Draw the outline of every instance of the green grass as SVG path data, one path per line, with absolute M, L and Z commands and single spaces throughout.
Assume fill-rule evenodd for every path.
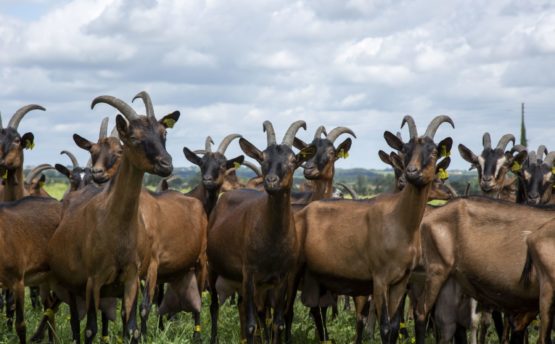
M 157 325 L 156 307 L 153 307 L 148 325 L 148 334 L 143 343 L 162 343 L 167 344 L 192 343 L 193 323 L 192 316 L 187 313 L 180 313 L 173 320 L 165 322 L 166 328 L 162 331 L 158 330 Z M 336 319 L 328 319 L 328 327 L 331 339 L 335 343 L 353 343 L 355 334 L 355 322 L 354 305 L 351 311 L 342 311 L 343 307 L 339 305 L 340 312 Z M 219 326 L 219 343 L 223 344 L 230 343 L 240 343 L 239 323 L 237 307 L 226 302 L 220 309 Z M 297 301 L 295 305 L 295 316 L 293 326 L 293 343 L 318 343 L 315 332 L 314 324 L 307 308 Z M 56 317 L 58 343 L 70 343 L 71 333 L 69 323 L 69 311 L 67 305 L 62 305 Z M 202 314 L 202 343 L 209 343 L 210 333 L 209 296 L 204 292 Z M 32 309 L 27 295 L 26 305 L 27 335 L 30 338 L 42 316 L 42 311 Z M 14 331 L 9 331 L 6 326 L 5 314 L 1 313 L 0 318 L 0 343 L 17 343 L 17 337 Z M 110 343 L 117 343 L 121 333 L 121 322 L 118 315 L 118 322 L 110 324 Z M 380 343 L 379 335 L 376 331 L 373 338 L 366 337 L 364 343 Z M 488 342 L 495 343 L 497 341 L 490 327 L 488 334 Z M 533 342 L 537 337 L 537 329 L 532 327 L 530 338 Z M 413 336 L 413 324 L 410 320 L 407 325 L 410 336 Z M 403 338 L 398 343 L 411 343 L 411 338 Z M 81 323 L 81 334 L 83 339 L 85 319 Z M 427 338 L 427 343 L 435 343 L 431 335 Z M 100 342 L 100 318 L 99 321 L 99 330 L 96 343 Z
M 68 187 L 68 183 L 48 183 L 44 185 L 44 190 L 51 196 L 56 199 L 61 200 Z

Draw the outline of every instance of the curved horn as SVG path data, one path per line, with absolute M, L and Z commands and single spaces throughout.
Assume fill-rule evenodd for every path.
M 79 167 L 78 161 L 77 160 L 75 156 L 70 152 L 66 150 L 64 150 L 59 153 L 61 154 L 66 154 L 68 156 L 72 163 L 74 169 Z
M 543 164 L 545 164 L 551 167 L 553 165 L 555 158 L 555 151 L 547 154 L 545 160 L 544 158 Z
M 295 136 L 297 132 L 301 127 L 306 130 L 306 125 L 305 121 L 299 120 L 291 124 L 283 138 L 282 143 L 284 145 L 288 145 L 286 146 L 292 147 Z
M 17 130 L 20 122 L 25 115 L 29 112 L 33 110 L 40 110 L 45 111 L 47 110 L 43 107 L 39 105 L 34 104 L 30 104 L 23 107 L 16 111 L 9 121 L 8 126 L 12 128 Z
M 352 130 L 348 128 L 344 127 L 336 127 L 327 135 L 327 139 L 333 143 L 337 138 L 339 136 L 342 134 L 349 134 L 356 138 L 356 136 Z
M 109 118 L 107 117 L 106 117 L 102 120 L 99 132 L 99 140 L 107 137 L 107 130 Z
M 491 138 L 489 133 L 487 132 L 485 132 L 483 136 L 483 148 L 486 149 L 488 148 L 491 149 Z
M 402 121 L 401 128 L 403 128 L 404 124 L 407 123 L 409 128 L 410 139 L 415 138 L 419 137 L 418 136 L 417 130 L 414 119 L 409 115 L 405 115 Z
M 525 151 L 528 149 L 524 146 L 519 144 L 515 145 L 511 148 L 511 154 L 515 152 L 517 152 L 519 153 L 523 151 Z
M 343 188 L 343 190 L 350 194 L 352 199 L 354 200 L 358 199 L 358 195 L 354 190 L 354 189 L 347 185 L 343 183 L 337 183 L 335 184 Z
M 273 144 L 276 144 L 276 138 L 274 129 L 272 123 L 269 121 L 267 120 L 263 122 L 263 131 L 267 133 L 267 145 L 269 146 Z
M 317 128 L 317 129 L 314 136 L 314 139 L 320 139 L 323 133 L 326 137 L 327 135 L 327 133 L 325 127 L 322 125 Z
M 537 153 L 538 159 L 543 160 L 543 155 L 545 154 L 547 157 L 548 152 L 547 148 L 543 145 L 540 145 L 538 148 Z
M 141 99 L 142 99 L 145 105 L 146 109 L 146 113 L 147 117 L 154 117 L 155 119 L 155 115 L 152 102 L 149 94 L 145 91 L 141 91 L 133 98 L 132 102 L 136 99 L 140 98 Z
M 425 136 L 430 138 L 433 139 L 437 130 L 442 123 L 446 122 L 450 124 L 454 128 L 455 128 L 454 124 L 452 120 L 449 116 L 443 115 L 439 115 L 441 116 L 436 116 L 428 126 L 426 131 L 424 135 Z
M 243 165 L 247 167 L 253 171 L 256 175 L 257 177 L 261 177 L 262 175 L 262 174 L 259 168 L 254 164 L 249 161 L 243 161 L 242 165 Z
M 126 117 L 129 122 L 138 118 L 138 115 L 134 109 L 126 103 L 118 98 L 111 96 L 105 95 L 94 98 L 91 104 L 91 109 L 93 109 L 97 103 L 104 103 L 110 105 L 118 110 Z
M 209 153 L 212 152 L 211 147 L 212 143 L 213 145 L 214 143 L 213 139 L 209 136 L 208 135 L 205 141 L 205 151 Z
M 533 164 L 537 164 L 537 157 L 536 152 L 532 151 L 531 150 L 528 154 L 528 161 L 529 165 Z
M 241 138 L 242 136 L 238 134 L 229 134 L 223 139 L 218 147 L 217 152 L 223 154 L 224 154 L 229 145 L 232 141 L 233 140 L 237 138 Z
M 504 134 L 499 141 L 498 145 L 497 145 L 496 149 L 500 149 L 500 150 L 504 151 L 509 142 L 512 141 L 514 145 L 515 141 L 515 137 L 511 134 Z
M 451 184 L 447 182 L 446 181 L 443 185 L 450 191 L 453 197 L 454 199 L 454 197 L 458 197 L 458 195 L 457 191 L 453 188 Z
M 35 168 L 28 173 L 25 179 L 25 183 L 28 185 L 31 184 L 31 183 L 35 177 L 44 171 L 50 169 L 54 169 L 54 167 L 49 164 L 41 164 L 35 167 Z

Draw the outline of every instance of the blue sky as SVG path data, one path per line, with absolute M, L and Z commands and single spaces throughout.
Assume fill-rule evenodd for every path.
M 551 1 L 426 1 L 314 0 L 299 1 L 151 0 L 82 0 L 50 1 L 0 0 L 0 107 L 5 123 L 13 112 L 23 105 L 37 103 L 47 107 L 47 112 L 32 112 L 21 122 L 21 132 L 34 131 L 37 147 L 26 154 L 25 165 L 64 162 L 59 152 L 64 149 L 73 150 L 84 164 L 88 154 L 76 147 L 71 138 L 73 132 L 95 140 L 101 118 L 109 115 L 113 126 L 115 110 L 103 105 L 90 111 L 90 102 L 96 95 L 109 94 L 128 101 L 140 90 L 149 90 L 159 116 L 178 108 L 183 116 L 168 136 L 168 147 L 176 166 L 190 166 L 182 154 L 182 147 L 201 148 L 208 134 L 218 141 L 229 133 L 238 132 L 261 147 L 266 143 L 261 124 L 266 118 L 273 121 L 278 135 L 282 135 L 290 123 L 298 119 L 307 120 L 308 130 L 298 135 L 309 142 L 318 125 L 351 127 L 357 134 L 349 159 L 338 162 L 337 167 L 384 168 L 377 155 L 378 149 L 387 149 L 382 135 L 385 130 L 397 131 L 404 114 L 413 114 L 421 132 L 436 114 L 450 114 L 457 129 L 446 126 L 438 131 L 437 139 L 452 135 L 455 145 L 462 143 L 480 152 L 482 133 L 490 131 L 493 142 L 509 131 L 518 137 L 521 102 L 525 102 L 529 144 L 533 147 L 543 144 L 555 151 L 555 140 L 551 134 L 555 122 L 555 8 Z M 468 168 L 455 150 L 452 168 Z M 240 154 L 237 143 L 229 148 L 229 156 Z

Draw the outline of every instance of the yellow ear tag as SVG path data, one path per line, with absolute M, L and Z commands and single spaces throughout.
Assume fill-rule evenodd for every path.
M 338 154 L 339 159 L 340 158 L 347 159 L 349 156 L 348 152 L 347 152 L 342 149 L 341 149 Z
M 236 170 L 240 168 L 241 164 L 237 162 L 234 162 L 233 166 Z
M 451 155 L 449 150 L 448 152 L 447 149 L 445 145 L 442 145 L 441 148 L 441 157 L 449 157 Z
M 553 174 L 555 174 L 555 167 L 552 167 L 551 172 Z
M 35 146 L 34 142 L 32 142 L 28 140 L 26 140 L 25 144 L 25 148 L 28 149 L 32 150 Z
M 163 119 L 163 123 L 166 127 L 170 128 L 173 128 L 176 122 L 173 118 L 168 118 L 170 117 Z
M 8 171 L 6 170 L 5 169 L 4 173 L 3 173 L 1 178 L 5 180 L 7 179 L 8 175 Z
M 440 168 L 437 175 L 438 175 L 438 176 L 441 180 L 445 180 L 448 179 L 448 174 L 446 170 L 442 168 Z
M 522 166 L 522 165 L 515 161 L 511 167 L 511 171 L 515 173 L 519 172 L 521 170 Z
M 194 329 L 194 332 L 201 332 L 201 325 L 196 325 Z

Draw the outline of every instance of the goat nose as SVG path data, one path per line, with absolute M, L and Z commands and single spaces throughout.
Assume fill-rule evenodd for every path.
M 97 168 L 93 167 L 91 170 L 92 174 L 100 174 L 104 173 L 104 169 L 102 168 Z
M 528 196 L 530 200 L 531 199 L 539 199 L 539 197 L 540 197 L 538 192 L 530 192 Z
M 269 175 L 265 177 L 265 181 L 269 184 L 273 184 L 278 182 L 279 180 L 279 178 L 275 175 Z
M 203 176 L 203 181 L 213 181 L 213 180 L 212 176 Z
M 493 180 L 493 176 L 489 175 L 486 176 L 485 174 L 483 177 L 483 181 L 488 182 L 492 181 Z
M 417 168 L 414 166 L 410 165 L 406 168 L 406 172 L 409 174 L 416 174 L 417 172 Z
M 157 160 L 158 165 L 162 168 L 165 169 L 173 169 L 173 168 L 172 164 L 171 159 L 159 158 Z

